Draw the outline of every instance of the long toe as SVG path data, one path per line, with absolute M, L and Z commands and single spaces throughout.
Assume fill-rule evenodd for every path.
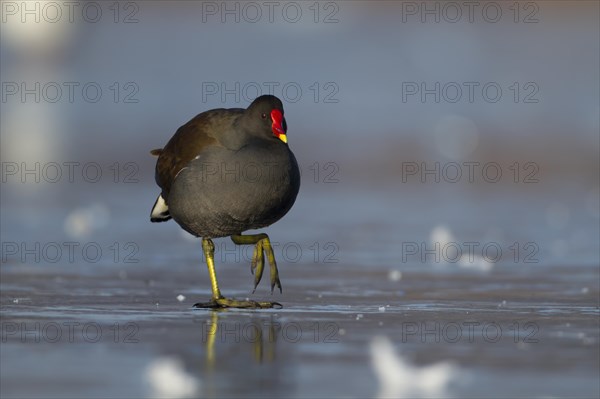
M 256 262 L 253 261 L 253 266 L 255 263 L 254 284 L 254 288 L 252 292 L 254 293 L 256 289 L 262 278 L 263 273 L 264 269 L 264 259 L 262 247 L 259 250 L 259 254 L 256 258 Z
M 282 293 L 282 288 L 281 283 L 278 277 L 277 277 L 273 280 L 272 278 L 271 285 L 271 294 L 273 294 L 275 286 L 276 288 L 276 285 L 279 289 L 280 293 Z
M 261 242 L 259 241 L 256 245 L 253 252 L 253 255 L 251 263 L 251 273 L 254 274 L 256 269 L 259 262 L 264 262 L 264 254 Z
M 194 304 L 192 307 L 196 309 L 216 309 L 221 307 L 214 299 L 208 302 L 202 302 Z
M 206 303 L 197 303 L 192 307 L 199 309 L 209 309 L 230 308 L 253 309 L 264 309 L 275 308 L 280 309 L 284 307 L 278 302 L 266 302 L 247 300 L 239 300 L 227 298 L 218 298 Z
M 248 300 L 238 300 L 226 298 L 217 299 L 217 303 L 222 307 L 229 308 L 249 308 L 253 309 L 266 308 L 273 308 L 275 307 L 282 308 L 281 304 L 274 302 L 263 302 Z
M 278 273 L 278 271 L 276 263 L 272 263 L 270 266 L 270 270 L 271 288 L 271 293 L 272 295 L 275 287 L 276 285 L 279 289 L 281 294 L 282 292 L 282 288 Z

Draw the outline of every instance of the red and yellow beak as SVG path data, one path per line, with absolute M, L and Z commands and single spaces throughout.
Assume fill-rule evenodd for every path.
M 271 110 L 272 128 L 273 134 L 286 144 L 287 142 L 287 138 L 286 133 L 283 127 L 283 117 L 282 112 L 276 109 Z

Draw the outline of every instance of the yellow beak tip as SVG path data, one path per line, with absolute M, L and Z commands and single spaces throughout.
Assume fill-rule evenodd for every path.
M 279 139 L 285 143 L 287 143 L 288 142 L 286 134 L 280 134 L 278 137 Z

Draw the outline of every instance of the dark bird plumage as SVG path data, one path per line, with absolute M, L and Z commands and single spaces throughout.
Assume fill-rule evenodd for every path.
M 300 177 L 297 161 L 287 145 L 272 132 L 271 111 L 277 108 L 283 115 L 283 107 L 279 99 L 273 96 L 260 96 L 246 109 L 217 109 L 203 112 L 178 129 L 163 149 L 152 152 L 159 156 L 156 166 L 155 179 L 162 191 L 154 206 L 151 219 L 156 222 L 167 220 L 171 217 L 187 231 L 199 237 L 221 237 L 267 226 L 275 222 L 287 213 L 295 201 L 300 185 Z M 287 128 L 283 119 L 284 130 Z
M 151 222 L 162 222 L 173 218 L 183 229 L 202 239 L 203 248 L 207 261 L 213 294 L 211 302 L 194 306 L 199 307 L 272 307 L 279 304 L 272 302 L 239 301 L 223 297 L 218 287 L 214 265 L 214 245 L 210 238 L 230 236 L 237 245 L 255 245 L 252 267 L 255 277 L 255 289 L 262 276 L 265 252 L 271 268 L 271 292 L 276 286 L 281 290 L 275 257 L 267 234 L 240 235 L 245 231 L 269 226 L 284 216 L 294 204 L 300 185 L 300 174 L 297 162 L 287 143 L 287 126 L 281 101 L 274 96 L 266 95 L 257 98 L 247 109 L 215 109 L 201 113 L 179 128 L 164 148 L 151 151 L 152 155 L 158 156 L 155 173 L 155 181 L 162 190 L 151 211 Z

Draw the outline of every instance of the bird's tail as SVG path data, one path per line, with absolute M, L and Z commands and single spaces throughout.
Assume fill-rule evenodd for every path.
M 164 222 L 170 220 L 171 218 L 167 204 L 161 195 L 159 195 L 156 200 L 151 212 L 151 219 L 150 217 L 151 222 Z

